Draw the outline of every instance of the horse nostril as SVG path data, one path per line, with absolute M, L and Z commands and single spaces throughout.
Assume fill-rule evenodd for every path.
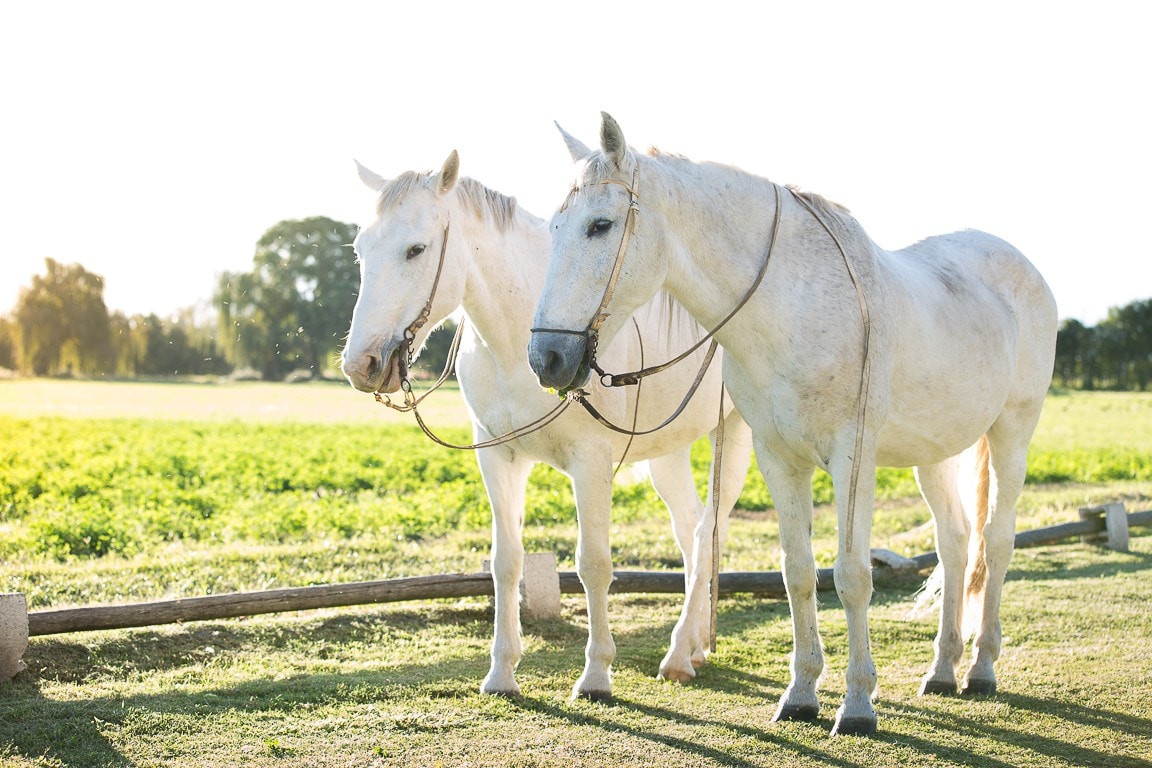
M 551 379 L 555 379 L 563 366 L 563 362 L 561 357 L 555 350 L 549 350 L 546 354 L 544 364 L 545 371 Z
M 380 369 L 380 358 L 374 355 L 367 355 L 366 375 L 369 380 L 374 379 Z

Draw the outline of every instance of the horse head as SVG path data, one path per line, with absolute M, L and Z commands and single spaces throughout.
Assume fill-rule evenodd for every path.
M 551 219 L 552 254 L 544 291 L 537 305 L 529 351 L 529 362 L 542 385 L 559 389 L 584 385 L 596 345 L 608 345 L 636 309 L 651 298 L 662 284 L 665 267 L 658 257 L 658 243 L 653 226 L 643 226 L 641 210 L 644 189 L 637 189 L 639 158 L 626 143 L 620 127 L 611 116 L 603 112 L 599 150 L 592 150 L 560 129 L 574 162 L 575 180 L 568 197 Z
M 354 243 L 361 274 L 360 289 L 341 363 L 342 370 L 353 387 L 365 392 L 395 392 L 400 386 L 404 350 L 419 351 L 432 330 L 459 306 L 464 288 L 462 271 L 451 268 L 452 249 L 447 202 L 458 181 L 459 157 L 454 150 L 438 172 L 405 173 L 390 181 L 357 163 L 361 180 L 378 195 L 376 220 L 359 231 Z

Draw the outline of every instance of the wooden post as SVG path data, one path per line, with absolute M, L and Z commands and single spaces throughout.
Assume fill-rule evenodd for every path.
M 1105 518 L 1107 530 L 1108 547 L 1116 551 L 1129 552 L 1129 522 L 1124 503 L 1120 502 L 1105 505 Z
M 560 596 L 561 592 L 561 582 L 554 553 L 525 553 L 520 589 L 521 601 L 520 608 L 522 617 L 531 619 L 559 619 L 561 614 Z M 482 562 L 482 570 L 488 573 L 491 569 L 491 561 L 485 558 Z
M 19 593 L 0 594 L 0 683 L 8 682 L 26 667 L 21 657 L 27 648 L 29 634 L 27 604 L 24 594 Z
M 522 614 L 533 619 L 559 619 L 561 615 L 560 588 L 556 556 L 551 552 L 526 554 L 525 558 L 523 578 L 521 584 L 522 595 L 521 608 Z
M 1084 521 L 1104 519 L 1104 530 L 1099 532 L 1080 535 L 1083 543 L 1101 543 L 1102 539 L 1107 541 L 1106 546 L 1112 550 L 1125 552 L 1129 551 L 1129 521 L 1123 501 L 1079 509 L 1079 517 Z

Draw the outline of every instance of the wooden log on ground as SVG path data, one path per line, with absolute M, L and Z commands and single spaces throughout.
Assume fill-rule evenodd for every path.
M 232 593 L 128 605 L 100 606 L 32 612 L 28 614 L 29 635 L 36 636 L 69 632 L 139 627 L 188 621 L 218 619 L 269 613 L 423 599 L 493 595 L 491 574 L 475 573 L 413 577 L 382 581 L 313 586 L 246 593 Z
M 476 573 L 413 577 L 390 580 L 316 586 L 245 593 L 232 593 L 135 604 L 48 610 L 28 613 L 28 636 L 40 636 L 67 632 L 131 628 L 200 620 L 211 620 L 269 613 L 413 600 L 486 596 L 494 595 L 490 573 Z M 680 571 L 653 572 L 617 571 L 610 590 L 615 593 L 684 593 L 686 576 Z M 778 598 L 787 596 L 781 572 L 725 572 L 720 574 L 720 596 L 743 593 Z M 1047 544 L 1074 537 L 1104 532 L 1107 526 L 1102 516 L 1017 534 L 1014 545 L 1019 548 Z M 932 569 L 937 563 L 937 553 L 931 552 L 911 558 L 899 569 L 905 571 Z M 575 571 L 558 573 L 561 594 L 583 594 L 583 588 Z M 1152 511 L 1129 513 L 1126 518 L 1128 526 L 1152 526 Z M 818 570 L 818 590 L 834 590 L 833 568 Z
M 616 594 L 638 593 L 661 594 L 683 594 L 685 590 L 685 574 L 680 571 L 616 571 L 609 592 Z M 736 594 L 751 594 L 767 597 L 784 598 L 786 594 L 783 577 L 779 571 L 766 572 L 720 572 L 720 596 Z M 583 587 L 576 572 L 564 571 L 559 574 L 562 594 L 583 594 Z M 832 568 L 818 569 L 818 590 L 834 589 Z

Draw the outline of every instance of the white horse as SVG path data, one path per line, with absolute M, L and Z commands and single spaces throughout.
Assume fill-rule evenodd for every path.
M 417 334 L 413 349 L 420 349 L 432 328 L 462 306 L 468 328 L 457 363 L 458 378 L 479 443 L 534 421 L 560 402 L 539 386 L 527 362 L 528 326 L 545 277 L 550 246 L 547 223 L 522 209 L 512 199 L 458 175 L 458 156 L 453 151 L 438 173 L 404 173 L 391 182 L 360 166 L 360 178 L 379 195 L 376 220 L 359 232 L 355 244 L 361 268 L 361 287 L 341 365 L 352 386 L 367 392 L 394 392 L 398 388 L 397 351 L 403 335 L 432 295 L 442 245 L 444 265 L 431 302 L 429 321 Z M 608 623 L 607 596 L 614 575 L 608 541 L 614 465 L 625 455 L 628 437 L 605 429 L 577 407 L 538 432 L 476 453 L 493 513 L 492 569 L 495 593 L 495 629 L 490 671 L 481 685 L 484 693 L 519 694 L 514 672 L 521 657 L 519 590 L 524 552 L 521 539 L 528 474 L 535 462 L 544 462 L 567 474 L 573 482 L 579 525 L 577 568 L 587 596 L 589 627 L 585 667 L 572 695 L 601 699 L 611 695 L 610 666 L 616 654 Z M 674 423 L 652 435 L 636 437 L 627 451 L 627 461 L 648 460 L 651 483 L 669 510 L 688 576 L 698 559 L 705 572 L 711 568 L 711 549 L 698 558 L 693 554 L 694 528 L 705 523 L 689 460 L 691 443 L 717 427 L 721 389 L 720 366 L 713 361 L 697 394 Z M 666 298 L 638 312 L 638 323 L 603 352 L 613 365 L 632 369 L 660 362 L 704 335 L 684 311 L 671 316 Z M 654 427 L 674 412 L 689 387 L 667 375 L 650 380 L 640 393 L 592 388 L 597 409 L 614 423 L 639 430 Z M 705 606 L 686 604 L 660 672 L 663 677 L 687 681 L 704 661 L 710 620 Z M 725 520 L 742 489 L 751 456 L 751 431 L 726 400 L 720 503 Z
M 611 311 L 599 334 L 601 345 L 623 331 L 630 313 L 663 288 L 707 328 L 713 328 L 764 277 L 746 303 L 716 335 L 726 352 L 723 378 L 738 408 L 752 428 L 757 459 L 778 511 L 794 637 L 791 678 L 775 719 L 816 719 L 817 685 L 824 663 L 816 612 L 816 570 L 811 547 L 811 475 L 817 466 L 832 475 L 840 524 L 835 583 L 848 623 L 847 691 L 832 734 L 874 732 L 876 673 L 869 647 L 867 613 L 872 587 L 869 549 L 877 466 L 915 466 L 918 484 L 933 513 L 943 578 L 941 613 L 934 658 L 920 693 L 954 692 L 963 649 L 962 619 L 969 618 L 977 629 L 965 692 L 988 693 L 997 687 L 993 666 L 1002 645 L 999 612 L 1003 582 L 1013 548 L 1015 504 L 1025 479 L 1026 452 L 1050 382 L 1058 318 L 1052 294 L 1034 267 L 1014 247 L 986 233 L 968 231 L 933 237 L 893 253 L 878 248 L 846 210 L 815 195 L 797 192 L 732 167 L 628 148 L 617 122 L 604 114 L 598 152 L 563 134 L 575 162 L 575 186 L 552 221 L 553 257 L 533 328 L 580 330 L 599 312 Z M 583 336 L 536 331 L 529 347 L 530 363 L 545 386 L 567 386 L 587 352 Z M 974 479 L 961 473 L 959 455 L 985 441 L 991 462 L 991 506 L 984 483 L 981 504 L 964 503 L 961 489 Z M 607 310 L 598 308 L 619 250 L 623 258 Z M 965 567 L 969 568 L 969 615 L 964 617 Z M 619 248 L 624 229 L 632 229 L 626 249 Z M 627 225 L 629 205 L 637 206 L 633 225 Z M 976 466 L 988 473 L 986 453 Z

